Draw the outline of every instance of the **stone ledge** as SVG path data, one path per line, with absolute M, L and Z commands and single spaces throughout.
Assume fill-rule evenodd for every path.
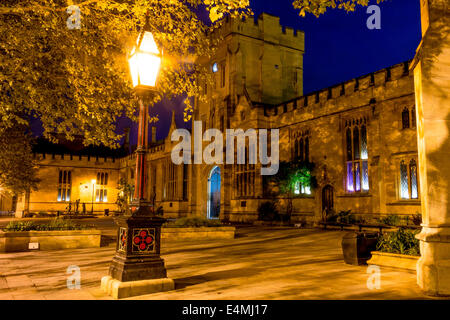
M 166 291 L 174 290 L 175 286 L 174 282 L 171 278 L 154 279 L 134 281 L 122 282 L 109 276 L 104 276 L 101 280 L 101 289 L 106 293 L 111 296 L 115 299 L 121 299 L 136 296 Z
M 188 227 L 185 228 L 181 227 L 178 228 L 174 227 L 163 227 L 161 230 L 161 239 L 183 240 L 190 239 L 200 240 L 205 239 L 234 239 L 235 235 L 235 227 L 196 227 L 198 228 Z
M 100 247 L 101 239 L 101 231 L 93 229 L 94 230 L 75 230 L 53 231 L 36 231 L 14 232 L 8 232 L 0 231 L 0 252 L 12 252 L 29 251 L 28 247 L 29 243 L 39 243 L 39 250 L 49 250 L 70 249 L 83 248 Z
M 383 267 L 387 267 L 397 269 L 402 269 L 411 271 L 416 272 L 416 268 L 417 262 L 421 256 L 415 256 L 399 254 L 389 253 L 377 251 L 372 251 L 371 254 L 372 255 L 371 259 L 367 261 L 367 265 L 375 265 Z

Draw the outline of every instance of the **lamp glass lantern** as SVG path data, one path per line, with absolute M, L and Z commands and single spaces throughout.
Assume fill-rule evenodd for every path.
M 154 89 L 158 76 L 162 59 L 162 54 L 158 48 L 153 36 L 152 32 L 146 31 L 146 26 L 138 37 L 136 45 L 130 54 L 129 61 L 130 72 L 132 77 L 133 87 L 136 89 Z

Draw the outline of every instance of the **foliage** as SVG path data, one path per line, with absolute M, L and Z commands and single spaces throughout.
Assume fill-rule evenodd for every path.
M 387 232 L 382 235 L 378 240 L 376 250 L 384 252 L 401 254 L 412 255 L 420 255 L 420 251 L 419 240 L 414 237 L 421 231 L 415 230 L 416 231 L 405 230 L 404 228 L 400 228 L 395 232 Z
M 344 210 L 337 213 L 335 213 L 327 216 L 327 222 L 331 222 L 347 224 L 353 224 L 357 222 L 358 222 L 354 214 L 351 214 L 351 210 L 344 211 Z
M 350 11 L 354 11 L 357 5 L 367 6 L 369 4 L 369 0 L 294 0 L 293 7 L 300 10 L 299 15 L 304 17 L 306 13 L 311 13 L 318 17 L 326 12 L 329 8 L 333 9 L 337 8 L 342 9 L 348 12 Z M 377 4 L 382 2 L 385 0 L 377 0 Z
M 92 226 L 81 224 L 76 224 L 70 220 L 54 219 L 47 223 L 38 223 L 31 221 L 10 221 L 7 226 L 2 230 L 7 231 L 42 231 L 63 230 L 82 230 L 94 228 Z
M 164 227 L 215 227 L 222 226 L 221 222 L 218 220 L 213 220 L 207 219 L 203 217 L 199 217 L 195 216 L 196 217 L 185 217 L 177 219 L 175 222 L 169 222 L 164 224 Z
M 264 201 L 259 204 L 258 209 L 258 220 L 263 221 L 275 221 L 280 220 L 279 215 L 279 213 L 276 201 Z
M 397 215 L 388 215 L 385 217 L 380 219 L 380 223 L 387 225 L 394 226 L 399 226 L 401 223 L 401 217 Z
M 288 221 L 293 211 L 292 202 L 292 198 L 293 198 L 296 185 L 310 186 L 311 190 L 317 186 L 316 178 L 312 174 L 314 168 L 314 164 L 309 162 L 295 161 L 280 161 L 279 169 L 276 175 L 269 177 L 269 181 L 273 182 L 279 187 L 279 193 L 287 197 L 287 204 L 285 210 L 285 214 Z
M 30 134 L 26 133 L 24 125 L 16 125 L 12 127 L 5 127 L 3 123 L 0 123 L 0 185 L 14 194 L 20 194 L 28 190 L 35 190 L 39 181 L 37 177 L 36 163 L 33 158 L 31 145 L 32 141 Z
M 124 213 L 128 213 L 129 209 L 129 205 L 131 200 L 131 198 L 134 192 L 134 185 L 128 183 L 126 179 L 122 178 L 121 178 L 118 183 L 118 188 L 117 186 L 118 194 L 116 204 L 117 204 L 120 212 Z
M 41 119 L 45 137 L 56 143 L 56 134 L 63 134 L 71 141 L 77 133 L 85 137 L 84 143 L 117 147 L 120 136 L 115 131 L 116 120 L 123 115 L 134 120 L 137 100 L 132 88 L 128 68 L 127 55 L 131 50 L 147 15 L 156 41 L 163 50 L 164 58 L 158 85 L 158 93 L 150 102 L 156 102 L 163 96 L 170 97 L 185 94 L 189 97 L 204 98 L 203 85 L 210 73 L 207 67 L 197 63 L 199 57 L 211 57 L 219 40 L 204 35 L 218 27 L 219 23 L 207 25 L 198 18 L 194 10 L 201 5 L 208 11 L 211 21 L 215 22 L 226 14 L 233 16 L 243 16 L 249 13 L 247 0 L 77 0 L 3 0 L 0 5 L 0 107 L 1 125 L 11 127 L 16 123 L 27 125 L 27 119 L 31 116 Z M 81 17 L 80 29 L 68 28 L 68 18 L 74 12 L 67 11 L 69 5 L 79 6 Z
M 416 214 L 412 216 L 412 221 L 414 225 L 419 226 L 421 225 L 422 221 L 422 215 L 420 213 L 416 213 Z

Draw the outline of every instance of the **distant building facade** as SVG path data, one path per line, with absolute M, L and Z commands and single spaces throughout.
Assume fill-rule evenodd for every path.
M 203 129 L 216 128 L 223 132 L 227 129 L 280 129 L 280 161 L 291 161 L 298 159 L 314 163 L 317 186 L 297 186 L 294 193 L 292 221 L 319 221 L 325 212 L 350 210 L 355 214 L 369 218 L 389 214 L 413 215 L 420 212 L 420 183 L 418 175 L 417 143 L 413 76 L 409 74 L 407 62 L 303 96 L 303 71 L 304 33 L 280 26 L 279 18 L 263 13 L 257 20 L 227 20 L 219 31 L 225 40 L 213 59 L 201 62 L 210 66 L 215 82 L 211 85 L 203 83 L 208 97 L 206 102 L 196 99 L 193 120 L 202 122 Z M 147 185 L 148 199 L 164 209 L 164 216 L 173 218 L 190 215 L 196 215 L 232 221 L 250 222 L 258 218 L 258 205 L 269 199 L 267 181 L 260 174 L 260 165 L 240 165 L 172 164 L 171 150 L 177 143 L 170 140 L 171 134 L 177 127 L 173 116 L 169 135 L 163 140 L 156 142 L 154 130 L 148 152 Z M 40 154 L 40 190 L 19 198 L 17 211 L 64 210 L 68 203 L 80 199 L 90 211 L 92 201 L 97 214 L 105 209 L 117 210 L 117 183 L 121 177 L 133 183 L 135 159 L 133 155 L 116 159 L 76 159 L 67 155 L 54 157 L 48 154 L 44 157 Z M 90 185 L 91 180 L 101 181 L 102 174 L 108 177 L 105 184 Z M 280 204 L 287 200 L 279 197 Z

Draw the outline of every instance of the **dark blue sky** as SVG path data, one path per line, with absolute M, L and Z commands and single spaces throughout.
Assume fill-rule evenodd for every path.
M 305 18 L 298 16 L 298 11 L 292 7 L 293 0 L 249 0 L 256 17 L 263 12 L 278 16 L 282 25 L 305 31 L 304 80 L 304 93 L 309 93 L 407 60 L 412 59 L 421 38 L 420 23 L 420 11 L 419 0 L 387 0 L 379 5 L 381 9 L 381 30 L 369 30 L 365 24 L 370 15 L 366 13 L 366 7 L 358 7 L 355 12 L 346 13 L 342 10 L 330 10 L 319 18 L 309 14 Z M 150 114 L 158 114 L 160 120 L 157 124 L 157 139 L 162 139 L 168 134 L 172 110 L 175 110 L 177 126 L 182 127 L 191 127 L 183 121 L 183 98 L 170 101 L 165 100 L 152 107 Z M 137 125 L 128 120 L 121 120 L 119 124 L 118 132 L 122 133 L 123 127 L 131 125 L 131 144 L 136 143 Z M 371 0 L 369 4 L 376 4 L 376 0 Z
M 370 15 L 366 13 L 367 8 L 359 7 L 355 12 L 347 13 L 341 10 L 330 10 L 319 18 L 309 14 L 303 18 L 298 15 L 298 11 L 292 7 L 293 0 L 250 0 L 251 6 L 256 16 L 263 12 L 278 16 L 282 25 L 305 31 L 304 80 L 304 92 L 307 93 L 324 88 L 413 58 L 416 49 L 421 39 L 419 0 L 389 0 L 379 5 L 381 9 L 381 30 L 369 30 L 365 24 Z M 159 115 L 160 119 L 157 125 L 157 139 L 163 139 L 167 134 L 169 129 L 171 111 L 175 109 L 177 126 L 184 126 L 182 98 L 171 102 L 165 101 L 153 107 L 151 113 Z M 371 0 L 369 4 L 376 4 L 376 0 Z

